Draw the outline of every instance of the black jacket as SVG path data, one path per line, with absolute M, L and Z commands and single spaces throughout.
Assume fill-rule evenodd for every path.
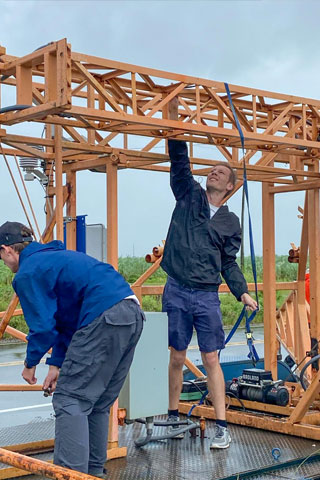
M 210 291 L 217 291 L 221 282 L 221 273 L 234 296 L 239 300 L 242 294 L 248 291 L 245 279 L 236 261 L 236 255 L 239 250 L 241 242 L 241 231 L 238 217 L 225 206 L 220 207 L 216 214 L 210 220 L 210 209 L 205 190 L 194 179 L 191 173 L 186 142 L 169 140 L 169 153 L 171 161 L 170 184 L 177 202 L 172 217 L 165 245 L 164 254 L 161 265 L 166 273 L 182 285 L 196 289 Z

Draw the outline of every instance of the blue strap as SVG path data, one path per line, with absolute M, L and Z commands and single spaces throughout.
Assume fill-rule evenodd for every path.
M 233 104 L 232 99 L 229 88 L 228 83 L 224 83 L 225 87 L 228 97 L 230 105 L 230 106 L 232 110 L 235 121 L 240 137 L 241 141 L 242 149 L 244 152 L 244 136 L 241 127 L 240 123 L 239 123 L 237 115 Z
M 192 406 L 188 413 L 187 412 L 187 417 L 190 417 L 192 412 L 194 408 L 203 404 L 206 397 L 209 392 L 207 391 L 209 390 L 205 390 L 205 391 L 202 396 L 200 400 L 197 404 L 192 405 Z
M 245 326 L 246 336 L 247 340 L 247 344 L 249 348 L 249 352 L 248 357 L 252 362 L 254 367 L 259 360 L 259 357 L 254 345 L 253 340 L 254 340 L 250 326 L 250 324 L 255 317 L 257 312 L 257 310 L 251 313 L 250 318 L 246 309 L 245 310 L 246 319 Z
M 230 341 L 234 334 L 241 322 L 245 314 L 245 312 L 246 310 L 244 305 L 243 308 L 236 322 L 229 333 L 225 341 L 225 345 L 226 344 Z
M 248 218 L 249 226 L 249 232 L 250 250 L 252 270 L 254 279 L 255 287 L 255 294 L 257 303 L 259 309 L 259 304 L 257 284 L 257 280 L 256 263 L 253 238 L 253 233 L 251 217 L 250 212 L 249 201 L 248 186 L 247 177 L 246 164 L 244 159 L 244 161 L 243 186 L 245 194 L 245 196 L 247 204 Z M 244 155 L 244 149 L 243 151 L 243 157 Z
M 225 342 L 226 345 L 230 340 L 244 317 L 246 318 L 245 324 L 245 328 L 249 352 L 248 356 L 254 364 L 259 360 L 259 357 L 253 343 L 252 330 L 251 332 L 250 324 L 255 317 L 257 312 L 259 309 L 259 304 L 257 284 L 257 279 L 256 264 L 254 248 L 252 224 L 250 212 L 247 175 L 244 146 L 244 135 L 233 104 L 228 84 L 225 82 L 225 87 L 229 101 L 240 137 L 242 147 L 244 172 L 243 173 L 243 185 L 247 206 L 249 226 L 250 251 L 251 263 L 255 286 L 255 294 L 258 307 L 256 311 L 252 312 L 249 318 L 245 305 L 243 308 L 238 319 L 229 334 Z

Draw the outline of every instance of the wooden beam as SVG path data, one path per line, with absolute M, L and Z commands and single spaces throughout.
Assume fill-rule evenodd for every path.
M 263 233 L 263 273 L 264 295 L 264 337 L 265 341 L 264 346 L 265 369 L 271 370 L 274 381 L 277 379 L 277 354 L 276 331 L 276 293 L 275 286 L 276 282 L 275 267 L 275 229 L 274 206 L 274 197 L 270 192 L 270 188 L 269 184 L 263 183 L 262 188 L 262 201 Z
M 62 126 L 55 126 L 55 147 L 54 151 L 55 155 L 55 186 L 56 190 L 55 194 L 56 198 L 56 239 L 59 240 L 64 241 L 63 218 L 63 204 L 64 206 L 63 197 L 62 174 Z

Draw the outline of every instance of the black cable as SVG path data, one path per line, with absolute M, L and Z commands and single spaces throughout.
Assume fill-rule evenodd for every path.
M 0 109 L 0 114 L 12 111 L 21 110 L 23 110 L 32 107 L 32 105 L 11 105 L 13 106 L 4 107 Z
M 320 359 L 320 354 L 319 354 L 314 357 L 311 358 L 304 366 L 301 371 L 300 376 L 300 382 L 302 386 L 305 391 L 307 390 L 307 387 L 305 385 L 303 377 L 305 371 L 308 367 L 310 365 L 316 361 Z
M 290 369 L 291 374 L 295 374 L 294 373 L 306 359 L 307 357 L 308 359 L 309 354 L 306 354 L 304 358 L 299 362 L 293 370 Z M 316 341 L 316 342 L 312 348 L 311 349 L 309 353 L 311 354 L 318 346 L 319 345 L 319 341 Z M 301 375 L 300 373 L 300 378 L 298 377 L 301 382 Z M 287 378 L 283 381 L 287 381 L 288 376 Z M 312 361 L 314 358 L 316 357 L 312 357 Z M 285 365 L 285 362 L 284 363 Z
M 238 400 L 243 410 L 244 411 L 248 411 L 245 406 L 241 399 L 235 394 L 232 392 L 228 391 L 226 394 L 226 396 L 230 396 L 230 395 L 232 396 Z
M 52 41 L 48 43 L 39 47 L 33 51 L 35 52 L 43 48 L 45 48 L 45 47 L 50 45 L 54 43 L 53 41 Z
M 199 386 L 197 384 L 195 380 L 184 380 L 183 382 L 189 383 L 195 386 L 202 395 L 204 394 L 207 389 L 203 390 L 201 390 Z

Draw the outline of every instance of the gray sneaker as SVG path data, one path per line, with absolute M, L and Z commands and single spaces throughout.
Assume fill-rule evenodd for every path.
M 175 433 L 175 432 L 183 427 L 182 425 L 171 425 L 167 427 L 167 434 L 170 435 Z M 179 421 L 179 417 L 178 416 L 170 415 L 167 419 L 168 422 L 177 422 Z M 180 433 L 171 438 L 174 438 L 179 439 L 183 439 L 184 437 L 184 433 Z
M 231 437 L 229 433 L 227 428 L 219 425 L 215 425 L 215 434 L 211 441 L 210 448 L 211 449 L 221 449 L 228 448 L 230 444 L 231 440 Z

